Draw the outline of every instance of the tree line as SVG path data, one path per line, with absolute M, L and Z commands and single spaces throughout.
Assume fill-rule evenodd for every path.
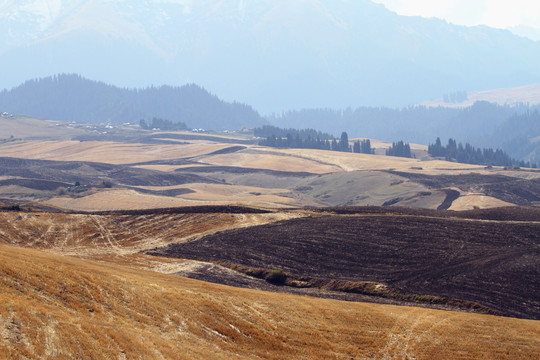
M 398 141 L 400 142 L 393 142 L 392 146 L 386 150 L 386 155 L 389 156 L 393 156 L 410 158 L 414 156 L 413 155 L 411 151 L 410 144 L 402 141 Z
M 370 154 L 374 154 L 374 150 L 369 139 L 357 140 L 353 142 L 351 147 L 347 132 L 342 132 L 340 138 L 337 138 L 332 135 L 311 129 L 305 129 L 299 130 L 290 128 L 284 129 L 273 126 L 262 126 L 264 127 L 254 129 L 254 135 L 260 137 L 266 137 L 260 141 L 258 145 L 281 148 L 300 148 L 347 152 Z M 387 155 L 392 156 L 412 157 L 409 144 L 401 141 L 392 145 L 387 151 Z
M 413 106 L 402 108 L 369 107 L 349 108 L 341 110 L 331 109 L 308 109 L 286 112 L 266 117 L 268 121 L 277 126 L 293 124 L 298 128 L 309 127 L 333 133 L 337 128 L 347 132 L 350 136 L 371 138 L 389 142 L 401 139 L 420 144 L 428 144 L 441 134 L 459 141 L 466 142 L 485 148 L 501 148 L 512 157 L 521 160 L 536 162 L 540 159 L 540 142 L 535 139 L 540 136 L 540 105 L 519 104 L 513 105 L 499 105 L 479 100 L 470 107 L 460 108 Z M 458 92 L 447 96 L 448 102 L 464 100 L 466 94 Z
M 510 166 L 531 167 L 536 168 L 536 164 L 531 164 L 530 162 L 520 161 L 512 158 L 501 149 L 483 148 L 484 149 L 474 147 L 468 143 L 464 145 L 461 143 L 458 144 L 455 139 L 450 138 L 446 146 L 443 146 L 439 137 L 437 137 L 435 143 L 428 146 L 428 154 L 434 157 L 442 157 L 449 161 L 456 161 L 462 163 L 482 165 L 501 166 Z

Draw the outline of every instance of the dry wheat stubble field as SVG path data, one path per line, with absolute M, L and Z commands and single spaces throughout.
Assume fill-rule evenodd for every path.
M 326 221 L 343 215 L 333 214 L 331 209 L 316 211 L 244 213 L 239 209 L 232 212 L 193 210 L 182 213 L 153 211 L 91 214 L 73 214 L 34 212 L 2 212 L 1 240 L 9 245 L 0 245 L 2 298 L 0 313 L 2 338 L 0 352 L 14 358 L 127 357 L 201 358 L 217 355 L 221 358 L 338 358 L 388 358 L 447 359 L 536 358 L 539 354 L 540 322 L 469 313 L 319 299 L 308 297 L 241 289 L 185 279 L 173 274 L 186 269 L 186 260 L 143 256 L 137 251 L 172 242 L 194 244 L 214 236 L 226 236 L 231 231 L 259 231 L 254 225 L 286 220 Z M 479 215 L 475 212 L 463 214 L 464 218 L 476 216 L 484 222 L 509 217 L 508 212 L 500 211 Z M 530 211 L 516 211 L 519 219 L 530 221 Z M 381 208 L 372 208 L 371 218 L 387 211 Z M 395 215 L 407 216 L 407 209 L 400 209 Z M 365 209 L 344 209 L 354 214 Z M 415 215 L 424 217 L 429 213 L 424 210 Z M 225 244 L 229 253 L 235 245 Z M 245 240 L 237 235 L 238 246 Z
M 187 242 L 192 245 L 236 231 L 252 231 L 253 226 L 304 219 L 311 221 L 335 217 L 334 211 L 292 210 L 267 210 L 256 213 L 217 211 L 152 211 L 104 213 L 67 213 L 54 207 L 49 211 L 0 211 L 0 273 L 0 357 L 15 358 L 255 358 L 332 358 L 443 359 L 540 358 L 540 332 L 538 321 L 430 309 L 329 300 L 229 287 L 186 279 L 175 274 L 190 276 L 197 272 L 211 281 L 209 269 L 216 272 L 217 281 L 227 276 L 259 286 L 261 281 L 208 262 L 150 256 L 140 251 Z M 114 210 L 240 203 L 277 209 L 302 206 L 409 204 L 435 209 L 445 202 L 447 188 L 458 192 L 465 209 L 479 205 L 472 196 L 482 196 L 482 207 L 501 205 L 500 188 L 506 200 L 523 201 L 528 197 L 515 190 L 521 179 L 538 179 L 537 172 L 491 169 L 434 160 L 412 160 L 378 156 L 291 149 L 268 149 L 234 138 L 180 134 L 158 134 L 146 140 L 94 139 L 90 141 L 70 141 L 67 133 L 54 141 L 25 139 L 1 143 L 0 193 L 13 197 L 7 203 L 45 209 L 47 204 L 81 210 Z M 474 174 L 469 183 L 456 185 L 439 180 L 440 175 Z M 84 185 L 80 192 L 54 194 L 54 187 L 72 185 L 77 181 Z M 489 176 L 505 175 L 501 186 L 476 175 Z M 394 172 L 427 175 L 420 181 Z M 306 289 L 301 294 L 319 295 L 326 290 L 311 292 Z M 107 180 L 112 188 L 99 185 Z
M 538 357 L 540 325 L 537 321 L 385 305 L 343 302 L 233 288 L 117 265 L 72 258 L 29 249 L 0 245 L 0 333 L 0 355 L 9 358 L 168 358 L 323 359 L 377 358 L 382 359 L 494 359 L 533 359 Z

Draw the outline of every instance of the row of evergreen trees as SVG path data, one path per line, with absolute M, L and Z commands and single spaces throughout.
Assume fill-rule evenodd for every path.
M 512 166 L 531 167 L 536 168 L 536 164 L 530 164 L 529 162 L 521 161 L 512 158 L 501 149 L 483 148 L 485 149 L 476 148 L 468 143 L 464 145 L 461 143 L 457 144 L 456 140 L 450 138 L 447 145 L 443 146 L 439 137 L 435 140 L 435 144 L 430 144 L 428 147 L 428 153 L 434 157 L 443 157 L 449 161 L 456 161 L 461 163 L 498 166 Z
M 286 137 L 290 135 L 294 138 L 298 137 L 302 140 L 306 140 L 310 137 L 313 139 L 329 140 L 333 140 L 335 138 L 331 134 L 323 132 L 308 128 L 309 129 L 297 129 L 291 128 L 285 129 L 270 125 L 266 125 L 254 129 L 254 136 L 259 137 L 267 138 L 272 136 L 280 138 Z
M 284 148 L 301 148 L 327 150 L 334 151 L 349 152 L 373 154 L 374 150 L 371 147 L 370 139 L 355 141 L 352 147 L 349 143 L 348 133 L 342 132 L 341 137 L 338 139 L 331 135 L 326 133 L 322 133 L 312 129 L 305 129 L 301 130 L 291 129 L 283 129 L 272 126 L 265 126 L 261 128 L 254 129 L 254 135 L 261 137 L 262 134 L 267 137 L 258 143 L 264 146 Z
M 355 153 L 374 154 L 374 149 L 371 148 L 371 143 L 369 139 L 364 139 L 366 140 L 358 140 L 353 143 L 353 152 Z
M 315 138 L 309 136 L 303 140 L 298 134 L 293 137 L 293 135 L 289 133 L 284 137 L 278 137 L 274 135 L 269 136 L 259 142 L 260 145 L 265 146 L 281 148 L 304 148 L 326 150 L 332 150 L 332 142 L 335 142 L 335 138 L 333 141 L 328 140 L 324 140 L 319 137 Z

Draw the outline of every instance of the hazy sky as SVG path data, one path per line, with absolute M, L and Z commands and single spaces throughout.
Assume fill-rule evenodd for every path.
M 385 4 L 387 8 L 400 14 L 405 15 L 417 15 L 425 17 L 436 17 L 445 19 L 449 22 L 460 25 L 465 25 L 469 26 L 483 24 L 493 27 L 502 28 L 514 27 L 520 25 L 525 25 L 537 28 L 540 28 L 540 0 L 372 0 L 375 2 Z

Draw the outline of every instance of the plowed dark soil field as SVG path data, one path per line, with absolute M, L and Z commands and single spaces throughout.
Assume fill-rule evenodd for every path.
M 497 174 L 487 175 L 473 174 L 445 175 L 431 176 L 427 175 L 393 171 L 388 172 L 392 174 L 401 176 L 413 181 L 423 184 L 433 189 L 439 189 L 449 187 L 457 187 L 465 191 L 473 190 L 481 191 L 490 196 L 518 205 L 534 205 L 540 201 L 540 179 L 520 179 L 508 176 Z
M 540 223 L 533 221 L 503 221 L 442 218 L 423 215 L 391 214 L 356 214 L 352 215 L 334 215 L 290 220 L 266 225 L 217 233 L 189 243 L 171 245 L 165 248 L 155 250 L 152 254 L 206 261 L 218 261 L 237 264 L 252 268 L 279 269 L 290 275 L 302 278 L 347 281 L 371 281 L 386 284 L 388 288 L 404 294 L 430 295 L 478 303 L 504 315 L 534 319 L 540 319 Z

